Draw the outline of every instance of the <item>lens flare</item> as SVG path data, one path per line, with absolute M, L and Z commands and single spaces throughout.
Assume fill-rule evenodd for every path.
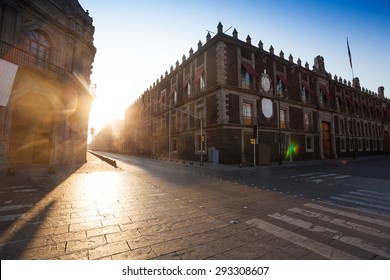
M 299 152 L 299 145 L 292 143 L 288 148 L 286 152 L 286 160 L 293 156 L 298 154 Z

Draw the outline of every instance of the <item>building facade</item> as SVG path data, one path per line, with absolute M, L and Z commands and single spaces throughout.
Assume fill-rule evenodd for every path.
M 282 51 L 276 55 L 272 46 L 266 52 L 261 41 L 257 46 L 252 45 L 250 35 L 243 41 L 239 40 L 237 30 L 233 31 L 232 36 L 224 34 L 221 22 L 214 37 L 207 33 L 205 45 L 199 40 L 197 51 L 190 50 L 189 57 L 183 56 L 181 63 L 177 62 L 151 86 L 125 112 L 125 149 L 129 154 L 144 155 L 164 158 L 196 160 L 200 159 L 201 149 L 205 160 L 222 163 L 253 163 L 255 158 L 257 164 L 298 160 L 334 158 L 386 154 L 389 148 L 390 101 L 384 95 L 384 87 L 379 87 L 377 93 L 361 88 L 359 78 L 354 78 L 352 83 L 326 72 L 324 58 L 318 55 L 314 60 L 312 69 L 307 62 L 303 65 L 299 58 L 295 63 L 291 54 L 287 59 Z
M 89 91 L 91 69 L 96 51 L 93 42 L 94 28 L 91 17 L 80 5 L 77 0 L 45 0 L 27 1 L 5 0 L 0 2 L 0 149 L 3 166 L 34 165 L 53 165 L 67 163 L 84 163 L 86 159 L 86 151 L 88 131 L 88 118 L 92 97 Z

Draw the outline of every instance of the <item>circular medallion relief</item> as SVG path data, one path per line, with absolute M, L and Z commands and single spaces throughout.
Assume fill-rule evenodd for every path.
M 266 98 L 263 98 L 262 101 L 262 111 L 264 116 L 269 119 L 273 114 L 273 104 L 271 100 Z

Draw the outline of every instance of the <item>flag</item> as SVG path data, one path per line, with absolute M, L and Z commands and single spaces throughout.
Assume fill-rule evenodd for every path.
M 12 89 L 16 75 L 18 69 L 18 65 L 14 64 L 2 59 L 0 59 L 0 106 L 7 106 Z
M 347 37 L 347 46 L 349 58 L 349 60 L 351 68 L 353 68 L 352 65 L 352 61 L 350 49 L 348 39 Z

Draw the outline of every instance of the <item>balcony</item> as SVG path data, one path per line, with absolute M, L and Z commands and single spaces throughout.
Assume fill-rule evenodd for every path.
M 21 67 L 32 69 L 41 73 L 46 76 L 59 79 L 64 82 L 75 82 L 75 78 L 73 74 L 58 66 L 53 64 L 48 61 L 43 60 L 24 51 L 13 46 L 5 42 L 0 41 L 0 58 L 6 59 L 8 61 L 18 65 Z

